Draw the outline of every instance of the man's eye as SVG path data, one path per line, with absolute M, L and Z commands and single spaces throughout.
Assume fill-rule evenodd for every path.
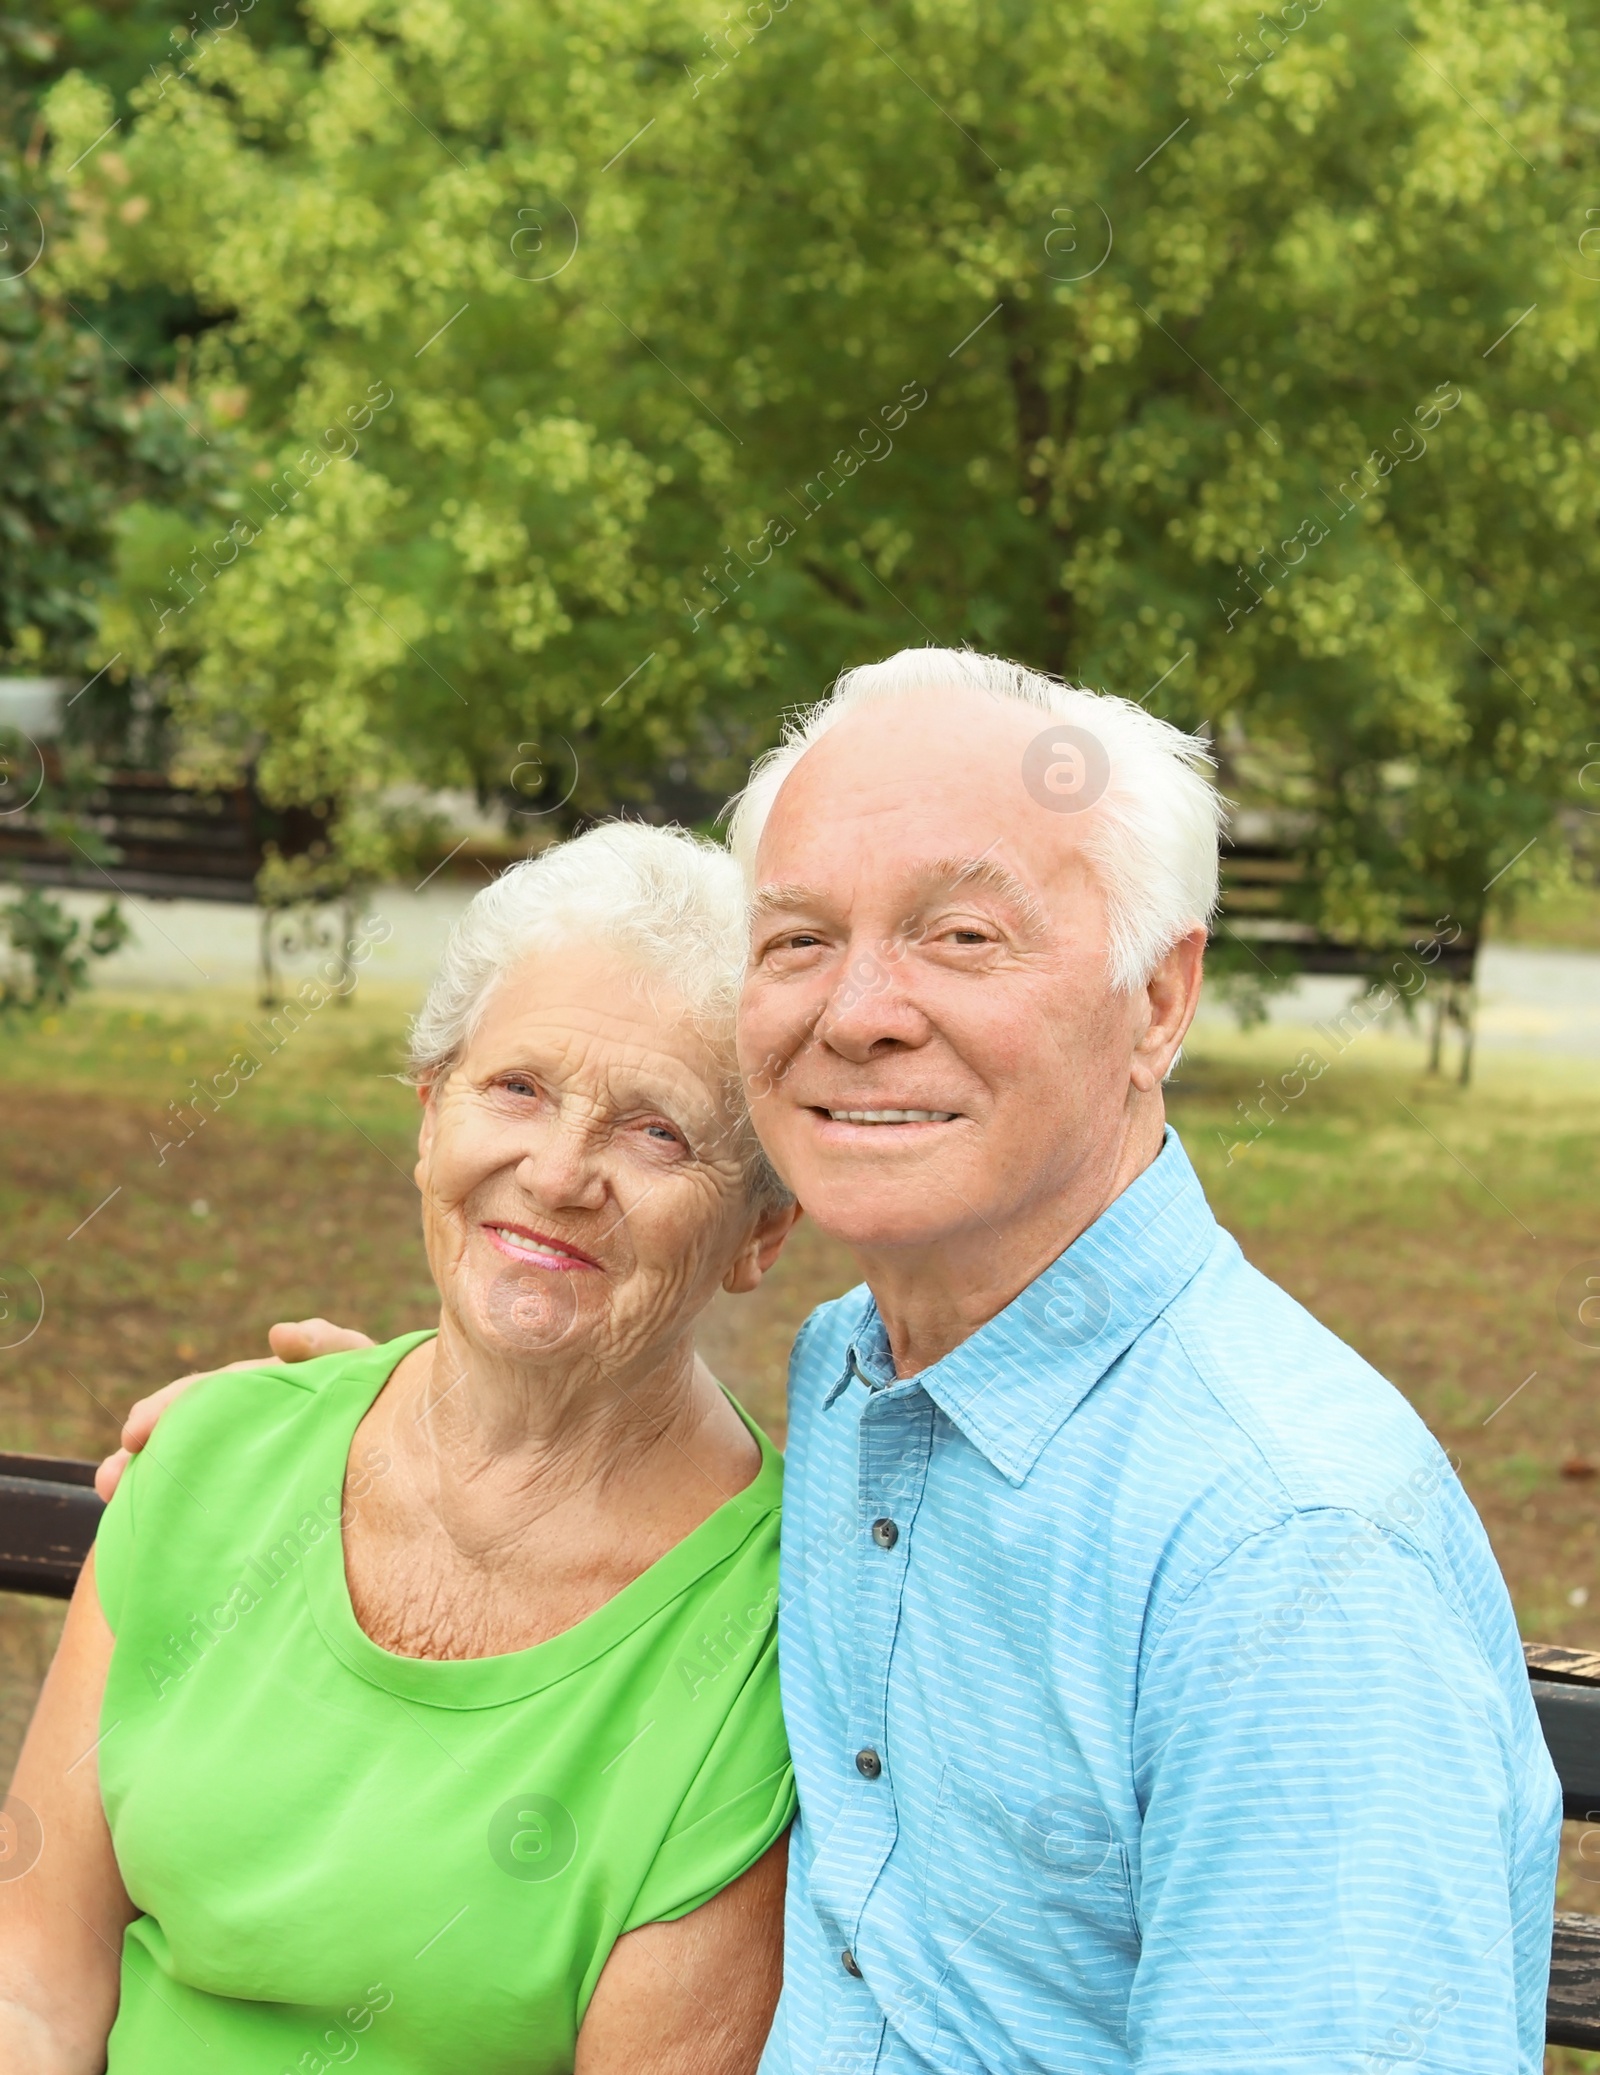
M 962 944 L 988 944 L 991 940 L 987 933 L 978 930 L 958 929 L 950 933 L 953 940 Z
M 511 1093 L 536 1098 L 539 1092 L 537 1084 L 528 1077 L 520 1075 L 511 1075 L 503 1078 L 500 1084 L 502 1088 Z

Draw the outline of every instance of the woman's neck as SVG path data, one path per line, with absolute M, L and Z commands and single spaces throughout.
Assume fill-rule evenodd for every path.
M 749 1482 L 759 1464 L 759 1449 L 686 1338 L 618 1372 L 581 1359 L 559 1364 L 514 1363 L 468 1340 L 446 1315 L 438 1335 L 403 1360 L 373 1413 L 386 1413 L 384 1446 L 430 1496 L 446 1528 L 464 1528 L 486 1508 L 524 1518 L 530 1508 L 542 1512 L 585 1493 L 602 1510 L 616 1504 L 651 1509 L 651 1487 L 659 1484 L 679 1494 L 697 1484 L 726 1498 Z
M 359 1427 L 352 1459 L 371 1446 L 387 1454 L 393 1469 L 347 1511 L 344 1540 L 348 1583 L 358 1619 L 369 1636 L 397 1654 L 444 1658 L 488 1655 L 531 1645 L 571 1627 L 629 1583 L 752 1481 L 760 1469 L 760 1447 L 687 1342 L 619 1379 L 570 1369 L 510 1372 L 449 1330 L 405 1356 Z
M 499 1463 L 546 1461 L 596 1451 L 620 1461 L 706 1415 L 706 1403 L 697 1403 L 692 1333 L 630 1362 L 609 1365 L 581 1354 L 540 1358 L 511 1357 L 470 1337 L 445 1313 L 436 1338 L 417 1351 L 432 1356 L 427 1372 L 416 1377 L 414 1412 L 440 1444 Z

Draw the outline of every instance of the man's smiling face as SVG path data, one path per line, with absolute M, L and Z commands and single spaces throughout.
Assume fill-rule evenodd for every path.
M 1146 990 L 1117 993 L 1109 983 L 1106 899 L 1081 846 L 1090 815 L 1064 815 L 1039 804 L 1023 784 L 1023 759 L 1045 716 L 955 688 L 882 700 L 847 717 L 806 752 L 783 784 L 760 840 L 750 967 L 740 1013 L 740 1056 L 757 1128 L 773 1160 L 814 1219 L 847 1242 L 867 1248 L 939 1246 L 968 1233 L 981 1247 L 1062 1199 L 1088 1163 L 1116 1160 L 1128 1124 L 1130 1069 L 1151 1019 Z M 1143 1078 L 1156 1090 L 1176 1040 Z

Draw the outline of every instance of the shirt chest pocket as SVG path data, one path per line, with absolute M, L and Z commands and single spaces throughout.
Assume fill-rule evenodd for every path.
M 943 1773 L 923 1877 L 925 1919 L 936 1943 L 939 2039 L 955 2066 L 970 2055 L 975 2065 L 1046 2069 L 1095 2066 L 1109 2041 L 1123 2041 L 1129 1988 L 1140 1948 L 1127 1855 L 1104 1809 L 1091 1795 L 1068 1793 L 1033 1798 L 986 1784 L 948 1762 Z

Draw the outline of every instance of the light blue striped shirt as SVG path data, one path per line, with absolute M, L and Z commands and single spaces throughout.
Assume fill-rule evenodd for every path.
M 1508 1597 L 1481 1526 L 1439 1447 L 1395 1390 L 1246 1261 L 1214 1220 L 1181 1145 L 1171 1132 L 1156 1162 L 1030 1288 L 949 1357 L 899 1382 L 870 1296 L 860 1289 L 812 1315 L 793 1354 L 783 1543 L 782 1682 L 802 1805 L 791 1854 L 784 1991 L 762 2075 L 1023 2075 L 1138 2070 L 1144 2075 L 1386 2075 L 1534 2075 L 1540 2067 L 1561 1796 L 1538 1727 Z

